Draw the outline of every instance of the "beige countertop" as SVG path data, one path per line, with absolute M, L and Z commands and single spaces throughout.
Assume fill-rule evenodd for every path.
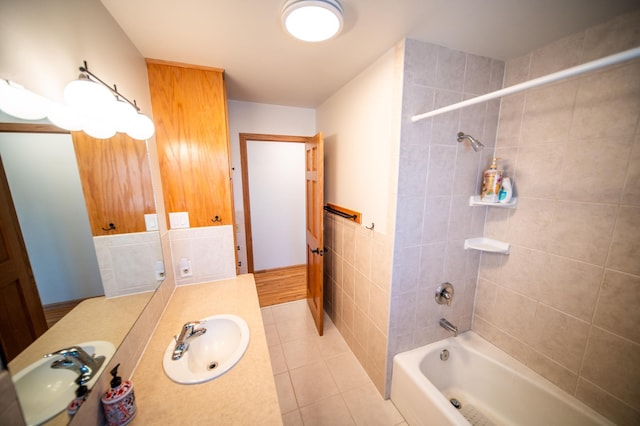
M 282 423 L 265 334 L 253 275 L 239 275 L 236 279 L 177 287 L 132 377 L 137 405 L 137 413 L 132 425 L 161 424 L 281 425 Z M 177 384 L 169 379 L 163 371 L 162 360 L 165 349 L 184 323 L 218 314 L 233 314 L 242 317 L 247 323 L 251 332 L 249 345 L 245 354 L 233 368 L 221 376 L 208 382 L 192 385 Z
M 67 347 L 89 341 L 100 340 L 109 341 L 117 348 L 129 331 L 153 293 L 149 292 L 134 295 L 112 298 L 98 297 L 84 300 L 42 335 L 8 364 L 11 373 L 15 374 L 41 358 L 46 354 Z M 49 425 L 66 425 L 69 420 L 67 413 L 63 411 L 48 422 Z
M 113 298 L 98 297 L 84 300 L 68 313 L 9 363 L 9 370 L 15 374 L 47 354 L 66 347 L 89 341 L 100 340 L 109 341 L 117 348 L 131 328 L 142 310 L 152 296 L 152 292 Z

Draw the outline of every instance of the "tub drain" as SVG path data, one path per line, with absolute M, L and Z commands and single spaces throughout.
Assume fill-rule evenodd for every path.
M 452 398 L 451 397 L 450 402 L 456 409 L 460 409 L 461 407 L 461 402 L 454 398 Z
M 214 362 L 209 363 L 207 367 L 207 370 L 212 370 L 218 367 L 218 363 L 216 361 L 212 361 Z

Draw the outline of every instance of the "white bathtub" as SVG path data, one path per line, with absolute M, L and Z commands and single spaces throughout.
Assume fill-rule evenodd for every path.
M 451 337 L 413 350 L 398 354 L 394 358 L 391 392 L 391 399 L 410 425 L 440 426 L 445 425 L 553 425 L 564 426 L 609 425 L 613 424 L 602 416 L 516 360 L 472 332 L 466 332 L 455 338 Z M 441 353 L 445 348 L 449 353 L 448 361 L 441 360 Z M 457 410 L 450 401 L 453 397 L 462 404 Z

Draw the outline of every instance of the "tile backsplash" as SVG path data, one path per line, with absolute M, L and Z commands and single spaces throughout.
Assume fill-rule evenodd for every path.
M 105 295 L 107 297 L 120 296 L 156 290 L 159 282 L 156 272 L 159 266 L 158 262 L 163 263 L 162 251 L 159 232 L 142 232 L 138 233 L 120 234 L 109 236 L 97 236 L 93 238 Z
M 482 254 L 472 329 L 569 393 L 574 395 L 618 424 L 638 424 L 640 420 L 640 231 L 640 60 L 636 60 L 503 98 L 497 135 L 496 156 L 501 157 L 507 175 L 513 178 L 519 202 L 516 210 L 488 209 L 485 236 L 510 242 L 512 247 L 510 256 Z M 504 87 L 640 45 L 640 10 L 563 39 L 507 62 Z
M 169 233 L 176 285 L 182 285 L 233 278 L 236 274 L 236 264 L 233 226 L 229 225 L 217 226 L 170 230 Z M 180 270 L 180 259 L 187 259 L 190 263 L 192 276 L 187 277 L 181 277 Z

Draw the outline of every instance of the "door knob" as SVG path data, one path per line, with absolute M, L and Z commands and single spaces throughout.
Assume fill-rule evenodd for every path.
M 311 252 L 315 254 L 320 254 L 318 255 L 323 256 L 324 252 L 325 251 L 318 248 L 315 249 L 312 249 Z

